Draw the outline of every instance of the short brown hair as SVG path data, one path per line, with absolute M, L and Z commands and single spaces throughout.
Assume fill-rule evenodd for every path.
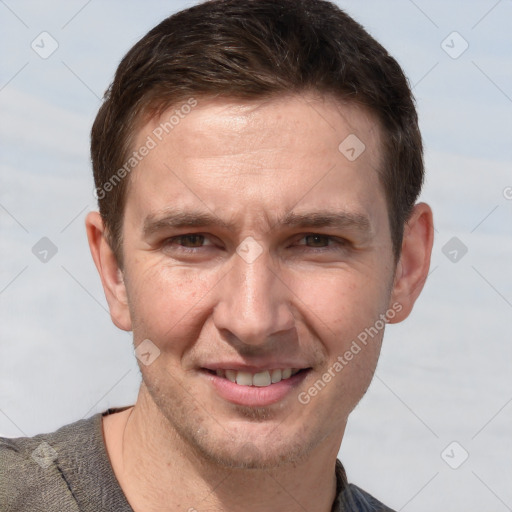
M 379 173 L 386 197 L 395 258 L 399 257 L 404 227 L 422 187 L 424 173 L 422 143 L 413 96 L 403 72 L 396 60 L 354 20 L 332 3 L 324 0 L 211 0 L 170 16 L 145 35 L 122 59 L 93 125 L 91 135 L 91 152 L 94 176 L 100 211 L 107 230 L 109 242 L 121 265 L 122 224 L 128 179 L 119 179 L 130 171 L 126 167 L 134 137 L 142 121 L 192 97 L 225 97 L 245 99 L 255 99 L 313 90 L 365 106 L 380 121 L 384 143 L 384 163 Z

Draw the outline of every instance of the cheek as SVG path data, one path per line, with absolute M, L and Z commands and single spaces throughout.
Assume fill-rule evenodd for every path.
M 148 338 L 155 342 L 161 350 L 180 351 L 194 340 L 197 335 L 196 331 L 201 329 L 200 317 L 205 316 L 204 306 L 206 297 L 215 284 L 215 279 L 213 275 L 206 273 L 199 274 L 191 269 L 171 267 L 157 263 L 150 265 L 143 266 L 133 268 L 131 274 L 138 276 L 129 282 L 128 296 L 133 324 L 134 338 L 135 342 Z
M 356 272 L 352 270 L 337 269 L 327 273 L 304 273 L 293 278 L 293 289 L 301 308 L 301 312 L 306 318 L 309 324 L 317 327 L 318 332 L 324 334 L 323 341 L 332 348 L 342 350 L 347 342 L 357 337 L 360 332 L 374 324 L 379 315 L 385 311 L 389 294 L 388 287 L 383 285 L 381 280 L 375 279 L 375 274 Z
M 370 384 L 378 360 L 385 324 L 380 318 L 380 314 L 385 314 L 389 295 L 389 285 L 378 277 L 374 272 L 360 272 L 338 269 L 328 275 L 304 276 L 297 281 L 295 289 L 303 304 L 302 312 L 306 318 L 305 321 L 321 342 L 325 357 L 319 386 L 327 385 L 330 391 L 318 397 L 320 401 L 324 401 L 332 406 L 332 399 L 336 403 L 342 395 L 347 408 L 345 415 L 356 405 Z M 320 394 L 316 388 L 311 392 Z
M 341 270 L 337 270 L 329 275 L 311 277 L 303 276 L 296 284 L 294 289 L 303 304 L 301 311 L 309 328 L 320 341 L 325 358 L 319 372 L 302 395 L 302 400 L 313 400 L 319 408 L 322 403 L 325 410 L 337 410 L 340 418 L 346 418 L 365 393 L 372 379 L 378 360 L 385 324 L 380 318 L 381 313 L 385 315 L 389 293 L 388 287 L 376 278 L 374 274 L 369 275 Z

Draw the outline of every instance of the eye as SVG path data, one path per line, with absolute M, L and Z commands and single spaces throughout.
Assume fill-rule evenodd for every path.
M 198 234 L 189 234 L 185 235 L 181 235 L 170 240 L 177 243 L 186 247 L 201 247 L 206 238 L 204 235 Z
M 305 235 L 304 239 L 308 245 L 316 248 L 320 247 L 324 247 L 327 246 L 330 240 L 330 237 L 323 235 L 313 234 L 311 235 Z
M 300 243 L 297 245 L 308 247 L 314 249 L 321 249 L 338 248 L 347 245 L 347 241 L 343 239 L 327 235 L 319 234 L 308 234 L 299 239 L 299 242 L 305 241 L 305 243 Z
M 205 247 L 213 246 L 214 245 L 206 235 L 195 233 L 185 234 L 169 238 L 162 243 L 166 250 L 174 250 L 182 252 L 194 253 Z

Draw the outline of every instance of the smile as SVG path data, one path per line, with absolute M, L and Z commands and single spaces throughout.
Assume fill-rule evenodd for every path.
M 296 394 L 303 381 L 310 372 L 312 368 L 293 368 L 289 367 L 255 371 L 227 369 L 203 369 L 202 374 L 207 377 L 212 388 L 217 395 L 228 402 L 249 407 L 266 407 L 281 401 L 292 394 Z
M 298 373 L 301 369 L 291 368 L 287 368 L 283 369 L 277 369 L 262 371 L 255 373 L 244 371 L 228 370 L 219 369 L 214 372 L 219 377 L 225 378 L 231 382 L 243 386 L 247 386 L 266 387 L 280 382 L 289 378 Z

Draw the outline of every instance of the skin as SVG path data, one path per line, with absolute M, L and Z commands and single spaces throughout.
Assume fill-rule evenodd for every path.
M 334 466 L 349 414 L 367 390 L 376 367 L 384 330 L 380 331 L 307 405 L 298 400 L 350 347 L 354 339 L 395 305 L 400 307 L 391 322 L 403 321 L 409 314 L 427 276 L 433 239 L 432 212 L 426 204 L 417 204 L 405 229 L 400 261 L 394 262 L 385 196 L 377 174 L 382 159 L 380 127 L 372 115 L 359 107 L 312 94 L 249 102 L 204 99 L 132 170 L 124 215 L 122 270 L 108 244 L 100 215 L 91 211 L 86 220 L 90 248 L 104 287 L 113 322 L 121 329 L 132 330 L 135 345 L 148 338 L 161 352 L 151 365 L 139 364 L 143 379 L 135 407 L 104 418 L 105 443 L 116 475 L 134 511 L 206 510 L 245 511 L 268 509 L 330 511 L 335 494 Z M 220 396 L 204 368 L 220 362 L 239 363 L 256 368 L 307 367 L 296 386 L 277 402 L 263 406 L 238 405 Z M 315 212 L 337 212 L 349 219 L 340 226 L 283 225 L 280 221 L 289 213 L 310 215 Z M 231 226 L 217 224 L 178 228 L 155 222 L 176 211 L 204 212 Z M 367 148 L 355 161 L 349 161 L 337 148 L 349 134 L 356 134 Z M 261 249 L 261 254 L 250 264 L 236 252 L 250 236 Z M 167 114 L 152 120 L 138 134 L 134 146 L 139 148 Z

